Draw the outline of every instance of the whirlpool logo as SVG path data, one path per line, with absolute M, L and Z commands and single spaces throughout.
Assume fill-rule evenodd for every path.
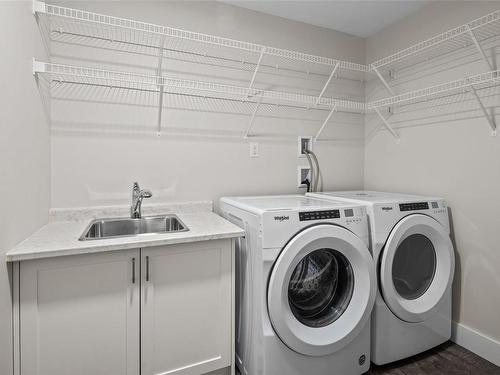
M 281 222 L 289 220 L 289 216 L 285 216 L 284 215 L 280 216 L 274 216 L 274 220 L 277 221 Z
M 392 211 L 393 209 L 393 207 L 388 206 L 386 207 L 385 207 L 380 208 L 384 211 L 389 212 L 387 211 Z

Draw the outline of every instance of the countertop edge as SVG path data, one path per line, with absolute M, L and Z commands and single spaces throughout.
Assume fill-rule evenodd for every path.
M 110 245 L 104 244 L 93 247 L 82 249 L 67 249 L 48 251 L 37 253 L 31 253 L 8 255 L 5 256 L 6 261 L 10 263 L 14 262 L 67 256 L 89 254 L 96 254 L 114 251 L 134 249 L 135 248 L 145 248 L 159 246 L 172 245 L 184 243 L 197 242 L 209 240 L 216 240 L 236 238 L 244 236 L 246 231 L 240 229 L 239 231 L 210 234 L 189 237 L 157 239 L 145 240 L 142 242 L 133 242 Z

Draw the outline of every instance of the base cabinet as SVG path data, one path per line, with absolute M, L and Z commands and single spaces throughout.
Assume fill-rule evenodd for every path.
M 139 270 L 140 250 L 126 250 L 95 255 L 81 255 L 20 262 L 20 357 L 21 363 L 20 370 L 22 375 L 139 375 L 139 313 L 140 309 Z
M 168 374 L 173 375 L 191 375 L 202 374 L 231 365 L 231 255 L 231 241 L 211 241 L 206 242 L 145 249 L 141 255 L 143 281 L 142 286 L 141 321 L 142 375 Z
M 18 364 L 15 375 L 199 375 L 213 372 L 233 373 L 233 322 L 234 288 L 232 240 L 228 239 L 92 254 L 23 261 L 19 263 L 14 288 L 18 293 L 15 303 L 17 326 L 15 337 Z

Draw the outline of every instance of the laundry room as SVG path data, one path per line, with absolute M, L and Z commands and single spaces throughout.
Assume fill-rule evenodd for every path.
M 0 0 L 1 81 L 0 142 L 2 214 L 0 233 L 0 375 L 442 375 L 500 375 L 500 249 L 496 235 L 500 228 L 500 135 L 496 136 L 500 107 L 500 1 L 388 0 Z

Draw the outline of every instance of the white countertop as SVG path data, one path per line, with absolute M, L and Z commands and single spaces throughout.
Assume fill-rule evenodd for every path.
M 91 219 L 80 217 L 76 220 L 70 221 L 55 221 L 44 226 L 28 238 L 6 253 L 6 260 L 10 262 L 51 257 L 95 253 L 125 249 L 140 248 L 190 242 L 231 238 L 243 236 L 245 231 L 210 211 L 204 210 L 197 212 L 175 212 L 181 221 L 188 227 L 189 231 L 172 233 L 150 234 L 144 234 L 136 236 L 80 241 L 79 238 L 88 225 Z M 102 217 L 109 217 L 107 214 Z

